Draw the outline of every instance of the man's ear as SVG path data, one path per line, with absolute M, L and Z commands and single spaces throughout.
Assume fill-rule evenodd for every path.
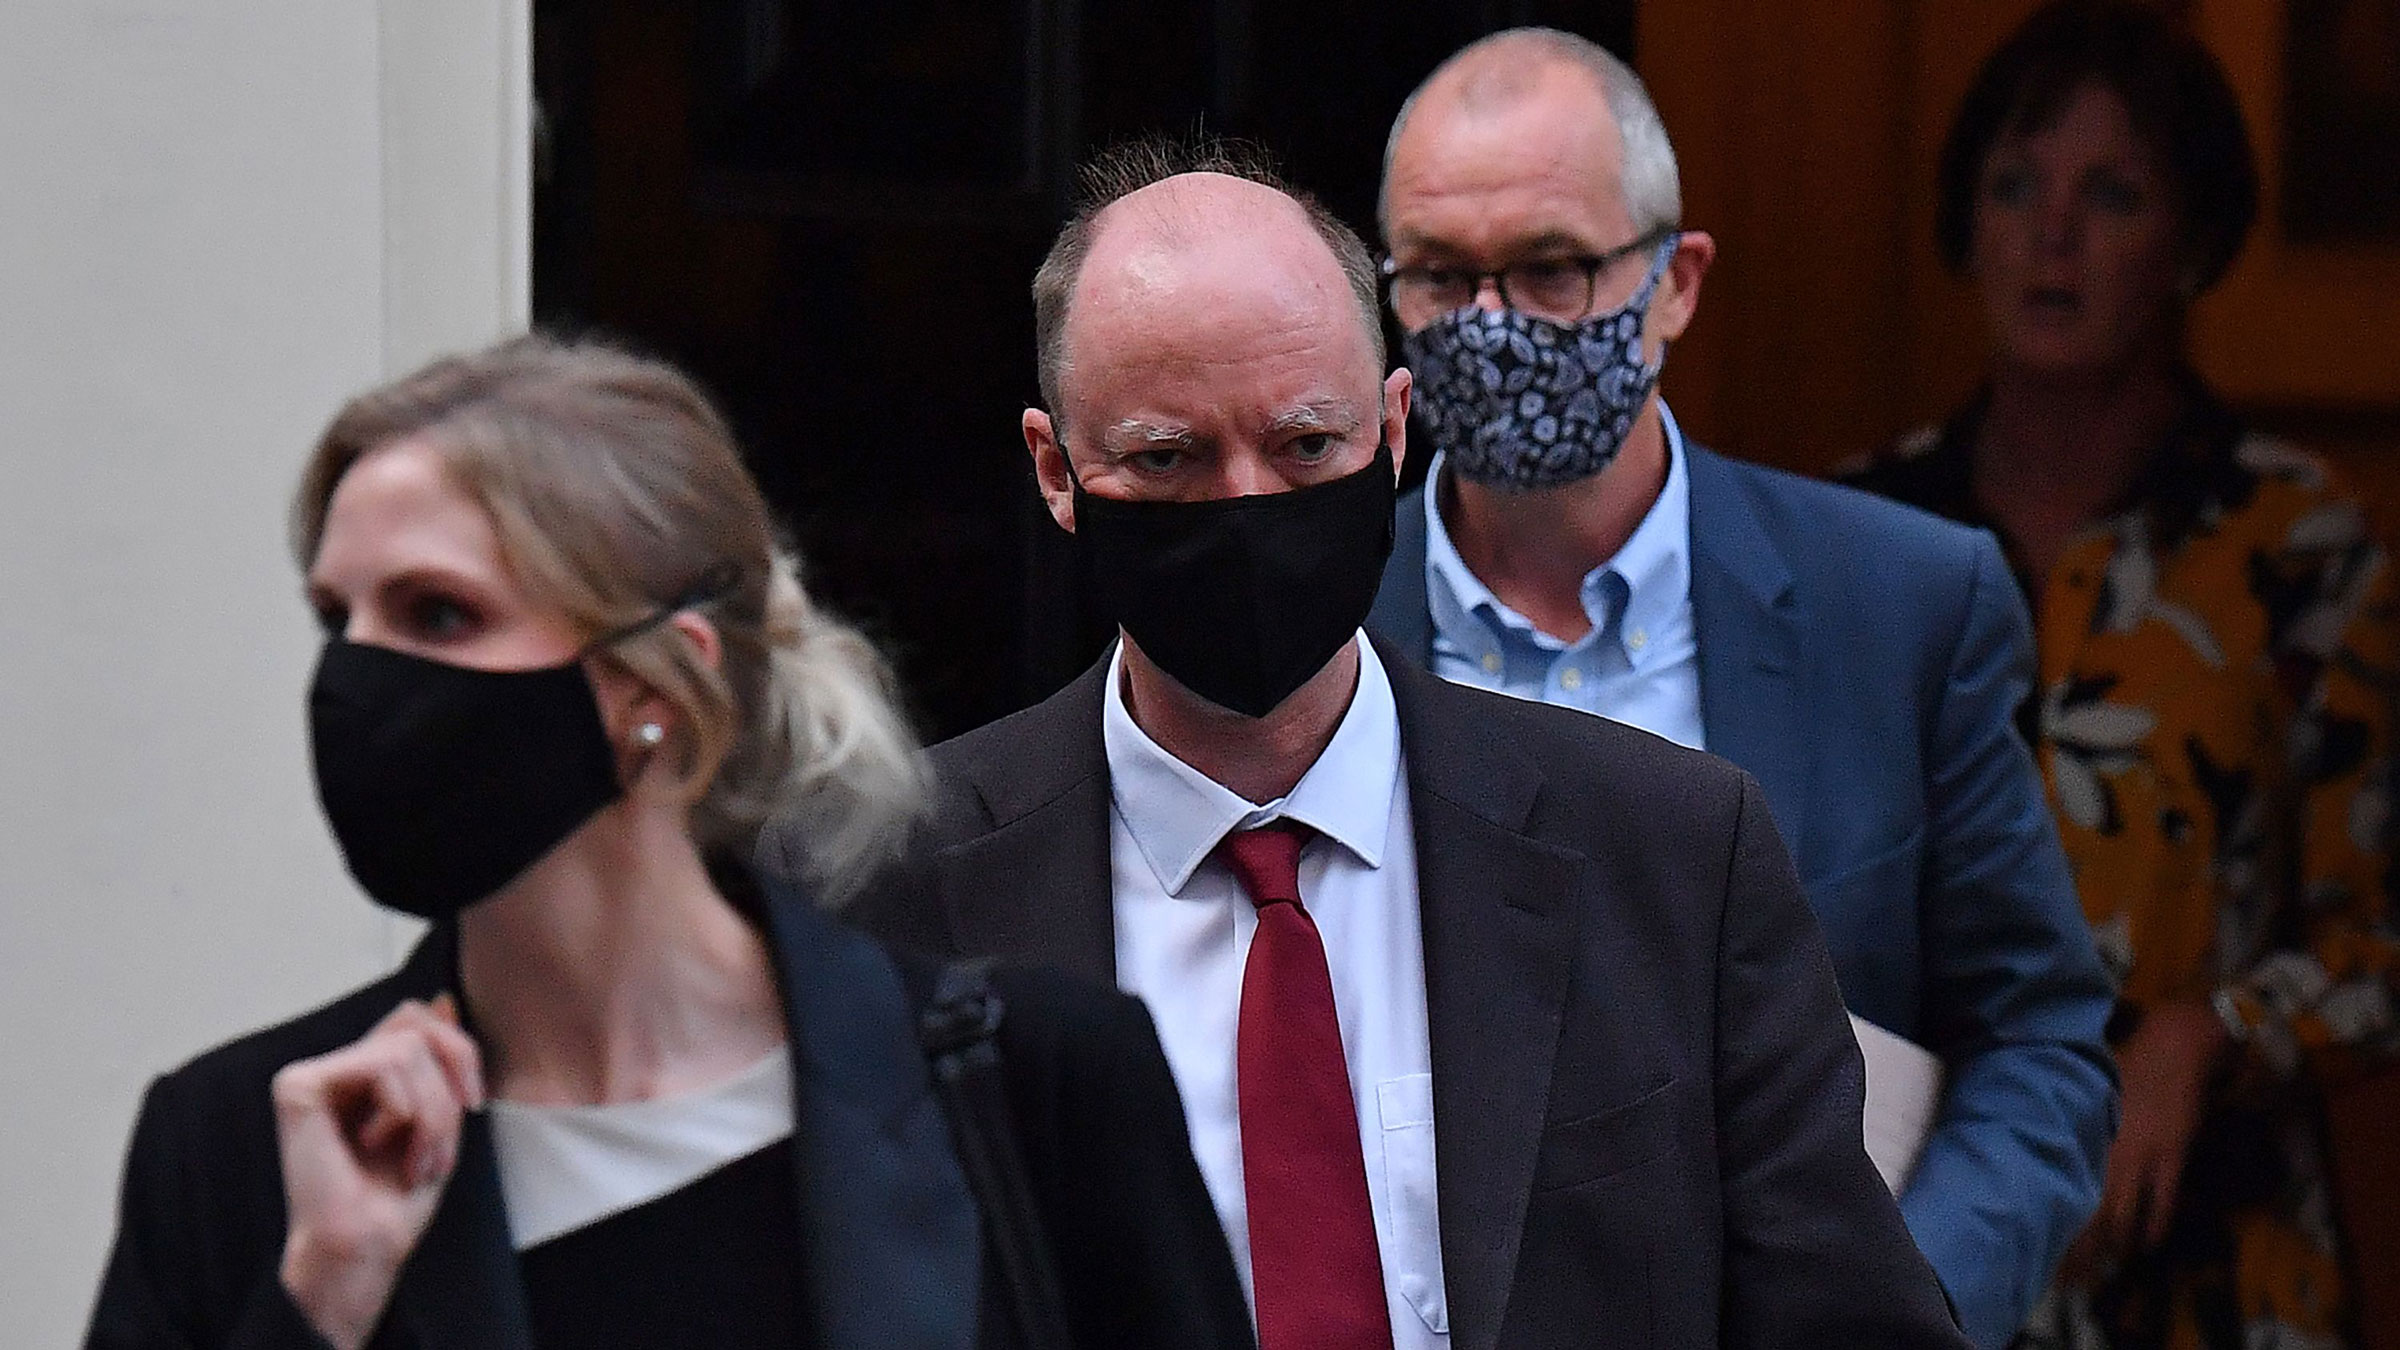
M 1650 310 L 1646 333 L 1652 344 L 1677 340 L 1683 335 L 1696 313 L 1703 281 L 1717 254 L 1714 239 L 1704 231 L 1684 231 L 1681 236 Z M 1651 362 L 1659 358 L 1656 349 L 1644 353 Z
M 1407 421 L 1413 394 L 1413 375 L 1406 367 L 1394 369 L 1384 382 L 1382 405 L 1382 438 L 1392 453 L 1394 473 L 1398 476 L 1405 462 L 1407 450 L 1406 439 Z
M 1055 424 L 1050 413 L 1038 408 L 1027 408 L 1021 417 L 1021 430 L 1032 458 L 1040 492 L 1055 522 L 1071 534 L 1075 529 L 1073 468 L 1057 437 Z

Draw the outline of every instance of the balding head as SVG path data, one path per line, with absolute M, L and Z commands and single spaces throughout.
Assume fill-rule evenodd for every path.
M 1583 155 L 1584 172 L 1605 180 L 1638 235 L 1675 226 L 1681 218 L 1680 176 L 1671 142 L 1643 83 L 1620 59 L 1586 38 L 1548 28 L 1517 28 L 1487 36 L 1459 50 L 1435 69 L 1402 104 L 1387 141 L 1379 216 L 1388 240 L 1391 234 L 1390 195 L 1395 166 L 1413 124 L 1422 122 L 1417 140 L 1447 132 L 1457 120 L 1492 122 L 1529 102 L 1548 101 L 1564 119 L 1586 118 L 1613 143 L 1604 153 Z
M 1252 358 L 1282 335 L 1311 335 L 1370 385 L 1383 374 L 1379 324 L 1361 303 L 1340 262 L 1312 227 L 1303 208 L 1291 196 L 1255 182 L 1211 172 L 1175 176 L 1127 194 L 1095 215 L 1089 249 L 1070 295 L 1053 414 L 1084 413 L 1093 382 L 1079 378 L 1083 368 L 1145 352 L 1147 361 L 1235 362 Z
M 1180 252 L 1219 253 L 1229 240 L 1313 252 L 1341 278 L 1343 294 L 1370 347 L 1378 376 L 1385 358 L 1374 259 L 1356 234 L 1309 196 L 1284 184 L 1264 156 L 1239 144 L 1214 140 L 1170 141 L 1152 139 L 1112 148 L 1083 168 L 1077 210 L 1056 239 L 1033 280 L 1038 369 L 1043 399 L 1055 414 L 1064 414 L 1063 380 L 1072 362 L 1069 344 L 1070 314 L 1077 308 L 1091 259 L 1106 235 L 1122 235 L 1112 267 L 1139 253 L 1153 265 Z
M 1365 246 L 1344 225 L 1258 167 L 1215 146 L 1151 147 L 1120 152 L 1086 177 L 1092 193 L 1036 276 L 1035 293 L 1046 408 L 1027 409 L 1021 423 L 1045 500 L 1059 524 L 1072 532 L 1078 495 L 1130 500 L 1204 500 L 1277 493 L 1358 473 L 1387 445 L 1396 464 L 1404 454 L 1410 375 L 1385 371 L 1376 279 Z

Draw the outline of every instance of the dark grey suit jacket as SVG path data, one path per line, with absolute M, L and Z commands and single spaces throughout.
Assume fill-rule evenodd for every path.
M 1453 1342 L 1459 1348 L 1773 1346 L 1789 1350 L 1963 1346 L 1937 1284 L 1862 1150 L 1862 1069 L 1826 953 L 1755 782 L 1726 763 L 1598 718 L 1446 685 L 1380 647 L 1397 699 L 1418 856 L 1439 1159 L 1438 1206 Z M 1043 704 L 937 747 L 939 808 L 906 863 L 851 914 L 891 941 L 942 953 L 993 954 L 1113 979 L 1108 777 L 1101 735 L 1104 663 Z

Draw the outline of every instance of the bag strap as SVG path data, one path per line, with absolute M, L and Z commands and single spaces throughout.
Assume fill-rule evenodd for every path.
M 996 1036 L 1006 1009 L 991 984 L 988 958 L 950 962 L 939 971 L 932 996 L 919 1012 L 918 1033 L 955 1137 L 959 1157 L 980 1206 L 1017 1331 L 1025 1350 L 1071 1350 L 1063 1298 L 1019 1147 L 1005 1086 Z

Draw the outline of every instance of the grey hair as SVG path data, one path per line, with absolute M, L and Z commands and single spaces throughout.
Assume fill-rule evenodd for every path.
M 1054 419 L 1063 423 L 1064 411 L 1058 386 L 1066 365 L 1065 331 L 1072 295 L 1097 232 L 1096 219 L 1109 205 L 1148 186 L 1189 173 L 1214 173 L 1245 180 L 1280 192 L 1299 206 L 1313 231 L 1332 253 L 1348 282 L 1380 372 L 1387 360 L 1380 301 L 1380 280 L 1372 253 L 1360 237 L 1312 195 L 1285 181 L 1264 149 L 1245 142 L 1201 135 L 1188 138 L 1146 137 L 1111 146 L 1081 167 L 1074 209 L 1041 263 L 1033 280 L 1038 376 L 1042 396 Z
M 1383 161 L 1383 189 L 1378 198 L 1378 219 L 1389 238 L 1387 195 L 1394 153 L 1405 125 L 1423 94 L 1446 75 L 1480 56 L 1501 54 L 1503 49 L 1524 49 L 1526 54 L 1565 62 L 1583 69 L 1597 81 L 1620 136 L 1622 151 L 1622 195 L 1637 237 L 1675 228 L 1681 223 L 1682 207 L 1678 164 L 1671 140 L 1645 85 L 1627 64 L 1598 44 L 1582 36 L 1546 27 L 1522 27 L 1491 34 L 1465 46 L 1441 63 L 1404 101 L 1392 124 Z M 1502 71 L 1496 81 L 1471 81 L 1467 93 L 1471 101 L 1488 93 L 1490 102 L 1501 101 L 1525 91 L 1531 62 Z

